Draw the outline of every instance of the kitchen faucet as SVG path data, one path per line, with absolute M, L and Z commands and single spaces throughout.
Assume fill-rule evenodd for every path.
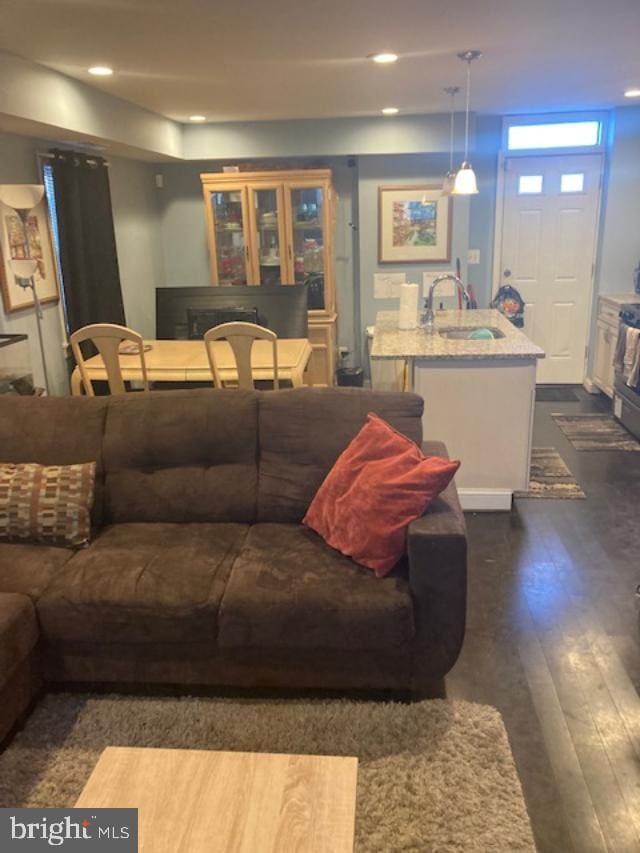
M 433 301 L 434 291 L 439 284 L 444 281 L 453 281 L 456 285 L 465 303 L 465 308 L 469 309 L 470 297 L 462 281 L 456 276 L 450 273 L 447 273 L 436 277 L 429 289 L 428 297 L 425 300 L 424 311 L 420 319 L 420 325 L 423 327 L 426 334 L 436 334 L 434 320 Z

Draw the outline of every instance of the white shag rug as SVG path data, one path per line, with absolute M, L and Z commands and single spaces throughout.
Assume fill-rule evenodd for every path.
M 536 851 L 516 769 L 501 716 L 493 707 L 458 701 L 432 700 L 411 704 L 321 700 L 255 700 L 181 697 L 158 698 L 54 693 L 43 698 L 23 729 L 0 757 L 0 807 L 68 807 L 74 804 L 102 750 L 108 745 L 350 755 L 359 757 L 356 823 L 356 850 L 360 853 L 411 851 L 422 853 Z

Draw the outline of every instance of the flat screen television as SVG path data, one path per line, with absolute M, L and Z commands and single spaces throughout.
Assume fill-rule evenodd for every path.
M 161 339 L 188 339 L 192 330 L 188 312 L 208 310 L 239 312 L 243 311 L 254 312 L 257 320 L 250 320 L 274 331 L 281 338 L 308 338 L 308 289 L 306 285 L 257 286 L 202 287 L 169 287 L 156 289 L 156 338 Z
M 202 339 L 207 330 L 226 323 L 235 322 L 258 323 L 258 313 L 256 308 L 249 308 L 232 307 L 228 308 L 187 308 L 188 334 L 189 339 L 196 340 Z

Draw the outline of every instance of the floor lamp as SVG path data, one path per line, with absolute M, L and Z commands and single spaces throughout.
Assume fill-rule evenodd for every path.
M 45 189 L 44 185 L 3 185 L 0 189 L 0 201 L 13 210 L 22 222 L 24 234 L 25 258 L 17 260 L 11 259 L 10 265 L 19 285 L 26 290 L 28 287 L 32 292 L 46 393 L 50 393 L 46 358 L 42 330 L 43 313 L 36 289 L 34 275 L 38 265 L 38 259 L 31 259 L 31 251 L 29 239 L 28 220 L 31 213 L 44 197 Z

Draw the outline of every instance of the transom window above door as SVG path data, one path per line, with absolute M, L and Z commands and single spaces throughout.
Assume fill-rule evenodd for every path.
M 583 121 L 519 125 L 513 125 L 508 128 L 507 145 L 509 151 L 522 150 L 588 147 L 598 146 L 600 142 L 601 130 L 601 122 L 595 121 Z
M 514 156 L 530 156 L 540 151 L 546 154 L 575 152 L 579 153 L 604 150 L 607 135 L 608 119 L 606 112 L 561 113 L 503 117 L 503 126 L 502 150 Z

